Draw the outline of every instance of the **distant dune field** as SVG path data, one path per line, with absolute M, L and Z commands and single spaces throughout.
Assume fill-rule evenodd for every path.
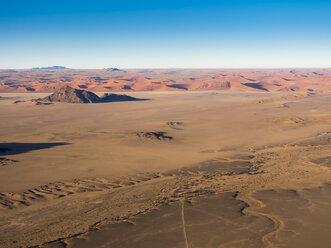
M 83 89 L 98 92 L 141 91 L 193 91 L 216 90 L 237 90 L 261 92 L 295 92 L 299 91 L 320 92 L 328 92 L 331 88 L 331 69 L 251 69 L 243 70 L 201 69 L 175 69 L 123 70 L 111 68 L 113 69 L 93 70 L 72 70 L 68 69 L 60 70 L 40 70 L 36 69 L 28 70 L 0 70 L 0 92 L 52 92 L 66 85 L 79 89 Z

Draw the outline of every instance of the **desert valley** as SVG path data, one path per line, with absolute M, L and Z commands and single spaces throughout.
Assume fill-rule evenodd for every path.
M 331 69 L 141 69 L 123 70 L 115 68 L 95 70 L 77 70 L 58 68 L 38 69 L 29 70 L 0 70 L 0 247 L 172 247 L 195 248 L 208 247 L 239 248 L 258 247 L 293 248 L 330 247 L 329 224 L 331 220 L 331 79 Z

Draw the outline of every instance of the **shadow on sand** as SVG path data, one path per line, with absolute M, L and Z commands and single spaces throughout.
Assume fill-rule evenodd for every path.
M 55 146 L 58 146 L 67 145 L 71 143 L 60 142 L 56 142 L 58 143 L 0 143 L 0 154 L 1 156 L 6 155 L 11 155 L 24 153 L 35 150 L 39 150 L 44 149 L 51 148 Z

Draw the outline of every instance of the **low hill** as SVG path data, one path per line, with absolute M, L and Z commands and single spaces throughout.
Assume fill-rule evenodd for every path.
M 144 99 L 139 99 L 129 96 L 125 95 L 109 94 L 105 94 L 101 97 L 92 92 L 84 90 L 75 89 L 69 86 L 64 86 L 52 94 L 44 98 L 37 99 L 37 101 L 42 102 L 56 102 L 79 103 L 102 103 L 107 102 L 130 101 L 135 101 L 142 100 Z

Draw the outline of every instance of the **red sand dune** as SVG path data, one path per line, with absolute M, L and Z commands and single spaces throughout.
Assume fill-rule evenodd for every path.
M 66 85 L 79 89 L 83 89 L 96 92 L 146 91 L 186 91 L 221 90 L 238 90 L 262 92 L 276 91 L 285 92 L 307 91 L 312 92 L 316 91 L 321 92 L 330 91 L 331 87 L 331 69 L 257 69 L 245 70 L 197 69 L 160 69 L 138 70 L 114 71 L 104 70 L 0 70 L 0 92 L 52 92 Z

